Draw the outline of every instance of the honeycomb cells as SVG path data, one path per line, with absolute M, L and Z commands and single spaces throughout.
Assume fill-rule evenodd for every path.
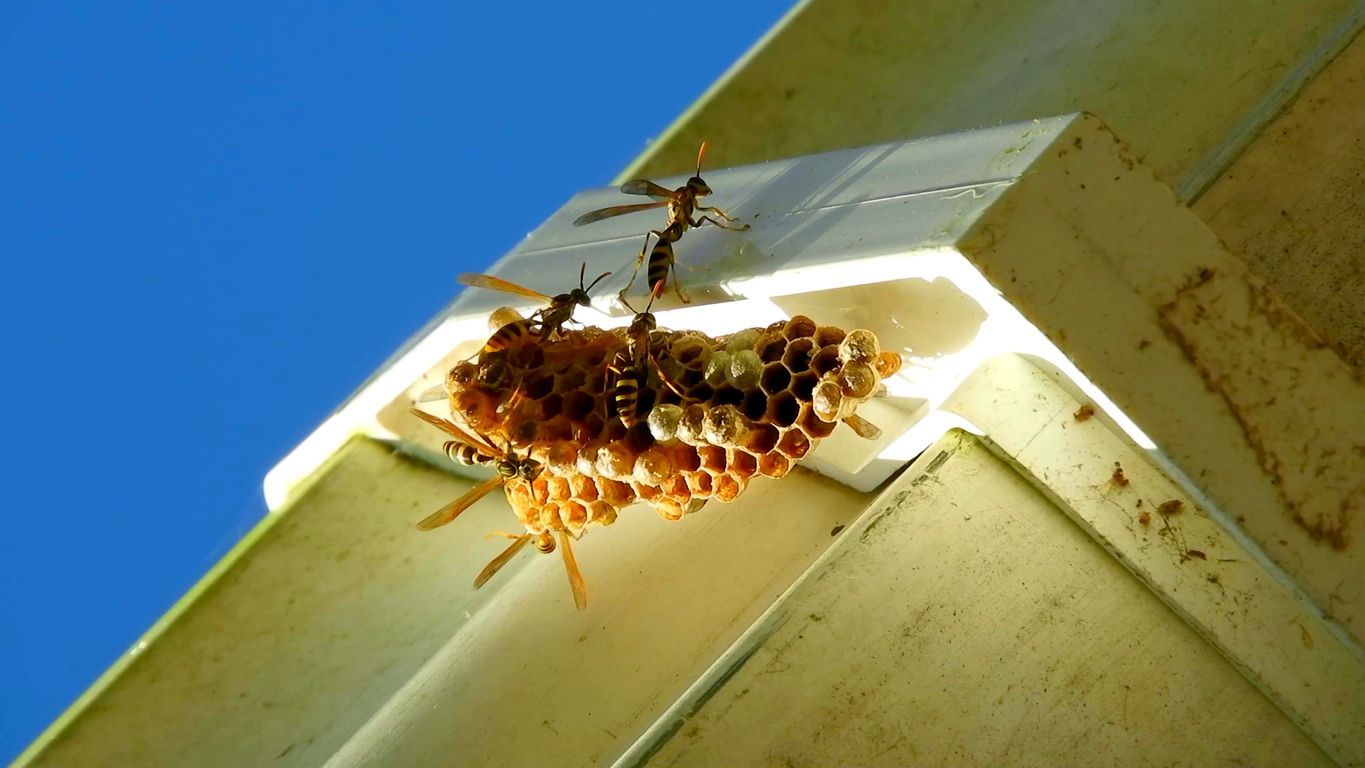
M 617 412 L 613 378 L 605 367 L 628 346 L 624 330 L 565 330 L 558 338 L 484 351 L 476 359 L 456 365 L 445 378 L 454 417 L 498 447 L 541 462 L 541 473 L 532 480 L 517 478 L 506 481 L 507 496 L 525 529 L 532 534 L 564 530 L 577 537 L 590 526 L 613 524 L 621 508 L 645 500 L 664 518 L 676 521 L 708 500 L 732 501 L 758 476 L 780 478 L 881 387 L 881 380 L 900 369 L 900 356 L 880 349 L 876 336 L 867 330 L 842 331 L 798 314 L 786 321 L 715 338 L 693 331 L 654 330 L 649 339 L 649 370 L 637 376 L 639 422 L 628 429 Z M 500 327 L 516 317 L 501 310 L 492 321 Z

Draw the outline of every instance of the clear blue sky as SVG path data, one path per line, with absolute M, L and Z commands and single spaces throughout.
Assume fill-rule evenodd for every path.
M 0 397 L 5 406 L 0 600 L 0 760 L 14 757 L 263 515 L 263 474 L 454 293 L 453 275 L 494 261 L 578 189 L 605 184 L 783 14 L 789 0 L 695 6 L 653 2 L 541 3 L 86 3 L 12 1 L 0 5 Z

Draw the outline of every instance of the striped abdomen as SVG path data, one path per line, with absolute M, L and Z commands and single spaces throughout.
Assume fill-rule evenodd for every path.
M 484 352 L 495 352 L 516 347 L 533 338 L 535 334 L 532 330 L 532 321 L 523 319 L 509 323 L 499 328 L 487 341 L 484 348 Z
M 652 287 L 667 279 L 674 262 L 674 256 L 673 245 L 671 241 L 659 238 L 650 253 L 647 269 L 647 285 Z
M 477 449 L 463 442 L 453 440 L 444 442 L 443 450 L 450 459 L 460 464 L 468 466 L 477 466 L 489 464 L 492 460 Z
M 628 429 L 641 421 L 639 413 L 639 370 L 633 366 L 630 355 L 624 350 L 617 353 L 608 367 L 614 380 L 612 398 L 618 416 Z

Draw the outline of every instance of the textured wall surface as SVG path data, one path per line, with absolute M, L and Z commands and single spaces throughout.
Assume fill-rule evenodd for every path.
M 1365 37 L 1359 37 L 1318 75 L 1287 110 L 1262 130 L 1253 144 L 1194 206 L 1195 212 L 1276 291 L 1358 371 L 1365 367 L 1365 202 L 1365 72 Z

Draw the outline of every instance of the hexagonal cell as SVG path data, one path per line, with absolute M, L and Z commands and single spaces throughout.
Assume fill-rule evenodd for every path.
M 540 405 L 532 401 L 523 402 L 512 414 L 504 417 L 504 431 L 514 446 L 525 446 L 538 439 L 549 439 L 541 435 L 540 426 L 544 421 L 540 416 Z
M 589 506 L 590 519 L 594 524 L 603 525 L 609 525 L 615 522 L 618 516 L 617 511 L 612 505 L 604 501 L 594 501 Z
M 572 496 L 572 492 L 568 478 L 559 476 L 552 475 L 547 478 L 547 491 L 551 499 L 566 499 Z
M 586 383 L 587 373 L 587 369 L 582 367 L 571 367 L 559 373 L 556 379 L 556 391 L 563 393 L 571 390 L 580 388 Z
M 595 399 L 584 390 L 574 390 L 564 394 L 561 412 L 564 416 L 573 421 L 580 421 L 593 411 L 596 405 Z
M 555 383 L 555 377 L 547 372 L 532 371 L 521 379 L 521 392 L 522 396 L 531 400 L 537 400 L 548 395 L 553 391 Z
M 708 497 L 713 491 L 714 484 L 712 476 L 706 472 L 702 471 L 695 471 L 693 472 L 687 472 L 682 475 L 685 479 L 693 496 Z
M 813 338 L 817 347 L 823 347 L 832 345 L 836 345 L 843 341 L 846 336 L 845 332 L 841 329 L 830 326 L 821 326 L 817 330 Z
M 738 480 L 729 473 L 725 473 L 717 476 L 715 479 L 715 488 L 713 494 L 714 497 L 724 502 L 729 502 L 734 500 L 739 494 L 743 488 Z
M 686 391 L 687 398 L 693 401 L 704 402 L 710 400 L 716 391 L 709 385 L 703 381 Z
M 767 411 L 768 401 L 768 396 L 762 392 L 758 391 L 754 391 L 746 394 L 740 406 L 743 413 L 746 417 L 752 421 L 757 421 L 762 419 Z
M 669 452 L 661 447 L 653 447 L 640 454 L 636 460 L 633 472 L 633 478 L 638 482 L 655 485 L 661 485 L 665 479 L 674 473 L 674 465 Z
M 823 439 L 833 433 L 837 426 L 837 422 L 825 421 L 816 414 L 813 406 L 807 405 L 803 407 L 801 415 L 798 420 L 799 427 L 812 439 Z
M 448 371 L 445 380 L 445 388 L 448 393 L 454 393 L 473 385 L 477 380 L 477 365 L 469 360 L 457 364 Z
M 773 363 L 781 360 L 787 347 L 787 339 L 780 335 L 765 334 L 757 341 L 755 350 L 764 363 Z
M 594 502 L 598 500 L 598 490 L 591 477 L 576 474 L 568 478 L 572 497 L 586 503 Z
M 560 415 L 563 407 L 563 396 L 558 393 L 552 393 L 540 401 L 541 411 L 541 418 L 547 420 L 552 419 Z
M 786 345 L 782 360 L 783 364 L 794 373 L 800 373 L 810 368 L 810 360 L 816 348 L 813 342 L 809 339 L 799 339 Z
M 843 406 L 844 394 L 838 383 L 830 378 L 826 377 L 817 384 L 810 399 L 814 414 L 819 418 L 828 422 L 834 422 L 838 420 L 840 410 Z
M 509 483 L 507 494 L 510 502 L 515 510 L 523 510 L 534 506 L 533 493 L 532 488 L 528 485 L 524 483 Z
M 629 484 L 606 478 L 597 478 L 596 483 L 601 499 L 618 509 L 626 506 L 634 500 L 634 491 Z
M 831 346 L 821 348 L 813 354 L 811 361 L 811 369 L 821 376 L 837 369 L 841 364 L 838 355 L 838 347 Z
M 771 395 L 788 388 L 792 380 L 791 372 L 780 362 L 768 364 L 763 370 L 760 380 L 760 385 L 763 391 Z
M 485 432 L 495 429 L 498 425 L 496 408 L 497 404 L 494 398 L 476 388 L 461 390 L 451 398 L 451 410 L 457 421 L 461 421 L 479 432 Z
M 739 409 L 732 405 L 718 405 L 707 409 L 703 424 L 703 437 L 709 444 L 727 447 L 736 444 L 748 429 L 747 421 Z
M 673 380 L 673 386 L 685 394 L 700 384 L 704 381 L 704 372 L 696 368 L 686 368 L 681 375 Z
M 786 431 L 778 443 L 777 450 L 781 452 L 790 458 L 795 459 L 803 458 L 809 451 L 811 447 L 811 440 L 799 429 L 794 428 Z
M 652 503 L 663 496 L 662 490 L 656 486 L 641 484 L 636 484 L 632 490 L 635 495 L 640 499 Z
M 693 404 L 684 409 L 677 426 L 676 435 L 677 439 L 691 445 L 698 445 L 704 442 L 703 430 L 706 411 L 704 407 L 698 404 Z
M 573 427 L 573 439 L 585 442 L 596 437 L 601 433 L 604 423 L 602 418 L 595 413 L 589 413 L 579 421 L 574 422 Z
M 726 351 L 732 354 L 742 350 L 750 350 L 754 349 L 756 343 L 762 333 L 762 329 L 752 328 L 748 328 L 734 333 L 726 337 L 724 347 Z
M 775 450 L 762 455 L 759 460 L 759 471 L 763 476 L 775 478 L 783 477 L 790 471 L 792 464 L 790 458 Z
M 598 475 L 624 481 L 628 481 L 632 476 L 636 458 L 636 454 L 621 442 L 614 441 L 606 444 L 597 454 L 596 468 Z
M 716 391 L 710 400 L 711 404 L 716 405 L 726 405 L 739 406 L 745 399 L 746 393 L 733 387 L 726 386 Z
M 532 485 L 532 497 L 531 506 L 541 506 L 549 500 L 548 477 L 542 473 L 535 481 Z
M 672 499 L 662 498 L 653 503 L 654 508 L 659 515 L 664 519 L 670 521 L 676 521 L 681 519 L 685 515 L 685 510 L 682 505 Z
M 864 329 L 856 329 L 849 332 L 840 347 L 840 358 L 847 362 L 861 362 L 871 364 L 877 359 L 881 352 L 878 339 L 871 331 Z
M 738 449 L 728 449 L 727 454 L 727 464 L 729 472 L 738 478 L 746 480 L 757 471 L 757 460 L 754 455 L 746 451 Z
M 508 357 L 508 362 L 523 369 L 531 369 L 543 367 L 545 360 L 545 350 L 538 344 L 524 344 L 512 350 Z
M 726 381 L 734 388 L 745 391 L 754 389 L 757 385 L 763 370 L 763 364 L 758 355 L 751 350 L 741 350 L 730 355 L 728 365 L 725 374 Z
M 759 454 L 765 453 L 774 449 L 779 441 L 781 434 L 779 429 L 769 424 L 756 424 L 750 431 L 745 440 L 745 447 L 749 450 Z
M 675 405 L 665 403 L 657 405 L 650 410 L 646 422 L 652 437 L 657 441 L 669 441 L 675 438 L 679 421 L 683 413 L 683 409 Z
M 699 334 L 686 334 L 673 340 L 670 346 L 670 357 L 685 367 L 691 367 L 695 365 L 699 365 L 711 346 L 707 339 Z
M 573 431 L 571 422 L 562 414 L 539 422 L 536 437 L 538 443 L 562 440 L 568 440 L 572 437 Z M 507 430 L 508 435 L 511 436 L 511 430 Z
M 479 386 L 489 391 L 495 391 L 506 384 L 511 374 L 505 355 L 497 355 L 480 362 L 478 369 L 477 380 Z
M 870 364 L 856 361 L 851 361 L 843 364 L 838 374 L 837 380 L 845 395 L 860 400 L 870 397 L 880 383 L 880 378 Z
M 605 369 L 601 368 L 594 368 L 588 370 L 585 375 L 585 379 L 582 391 L 595 399 L 598 395 L 606 390 L 606 376 Z
M 576 501 L 568 501 L 561 505 L 560 518 L 564 525 L 571 533 L 578 534 L 586 527 L 589 517 L 588 511 L 585 505 Z
M 696 450 L 690 446 L 680 443 L 676 443 L 671 448 L 671 457 L 674 466 L 677 471 L 696 471 L 700 466 L 700 458 Z
M 783 332 L 784 337 L 790 341 L 795 339 L 809 337 L 813 335 L 818 327 L 812 319 L 803 315 L 795 315 L 787 321 L 784 327 Z
M 538 513 L 539 523 L 542 529 L 554 530 L 562 527 L 560 516 L 560 507 L 558 502 L 554 501 L 546 501 L 540 508 Z
M 794 424 L 799 415 L 800 404 L 795 395 L 789 391 L 785 391 L 772 396 L 769 400 L 765 418 L 770 423 L 780 428 L 786 428 Z
M 726 468 L 726 450 L 717 446 L 707 445 L 697 447 L 697 452 L 703 469 L 713 472 L 723 472 Z
M 679 474 L 675 474 L 666 478 L 665 482 L 659 486 L 661 490 L 664 494 L 676 497 L 688 496 L 690 493 L 687 482 L 683 476 Z

